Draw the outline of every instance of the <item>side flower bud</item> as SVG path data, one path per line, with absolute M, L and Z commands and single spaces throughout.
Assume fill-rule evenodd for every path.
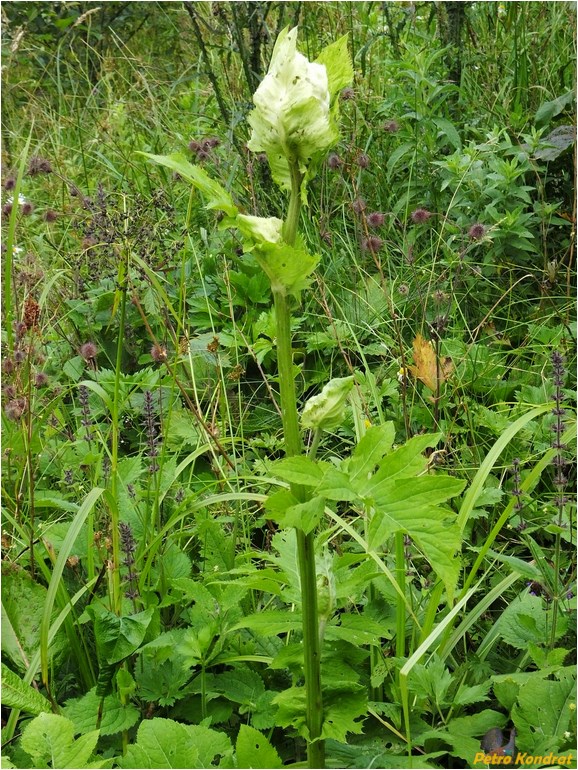
M 303 408 L 301 421 L 303 428 L 331 430 L 339 427 L 343 421 L 347 399 L 354 383 L 354 376 L 342 378 L 334 378 L 325 386 L 320 394 L 309 399 Z

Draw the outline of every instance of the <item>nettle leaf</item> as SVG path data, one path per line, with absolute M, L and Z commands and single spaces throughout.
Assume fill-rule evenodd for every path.
M 576 683 L 575 670 L 565 669 L 557 674 L 559 681 L 546 680 L 540 677 L 534 677 L 527 681 L 520 689 L 517 702 L 512 711 L 512 718 L 518 732 L 519 744 L 534 755 L 546 755 L 552 751 L 557 752 L 573 745 L 567 740 L 573 736 L 564 735 L 575 727 L 576 695 Z
M 361 717 L 365 716 L 367 712 L 367 697 L 365 692 L 353 692 L 349 689 L 327 692 L 324 701 L 324 717 L 321 736 L 322 739 L 332 738 L 339 741 L 345 742 L 348 733 L 361 733 L 363 728 Z M 306 696 L 304 687 L 291 687 L 277 695 L 272 701 L 278 705 L 276 723 L 282 727 L 293 727 L 305 739 L 309 739 L 309 732 L 306 722 Z
M 270 768 L 271 770 L 282 767 L 282 762 L 276 750 L 265 736 L 257 730 L 247 725 L 241 725 L 237 739 L 236 748 L 236 759 L 237 767 L 242 768 Z
M 140 711 L 130 703 L 123 704 L 116 695 L 110 695 L 104 698 L 100 728 L 100 735 L 112 735 L 132 727 L 136 724 L 140 717 Z M 95 687 L 82 697 L 68 700 L 65 704 L 63 710 L 63 715 L 74 723 L 76 731 L 85 734 L 95 729 L 100 705 L 101 699 L 96 693 Z
M 208 201 L 206 205 L 208 209 L 217 209 L 223 211 L 229 216 L 235 217 L 238 210 L 228 192 L 205 172 L 201 167 L 191 164 L 183 153 L 176 153 L 166 156 L 156 155 L 143 152 L 137 153 L 143 155 L 158 164 L 166 167 L 176 172 L 204 194 Z
M 59 715 L 43 713 L 31 721 L 24 729 L 21 742 L 23 748 L 35 762 L 35 766 L 49 766 L 55 768 L 85 768 L 91 757 L 98 741 L 99 731 L 95 730 L 74 740 L 75 726 L 69 719 Z M 91 763 L 90 767 L 101 767 L 107 764 L 104 759 L 102 763 Z
M 265 692 L 265 686 L 259 674 L 245 666 L 240 666 L 220 674 L 211 675 L 206 678 L 207 689 L 220 694 L 229 700 L 241 705 L 240 713 L 256 710 L 258 700 Z
M 126 755 L 117 759 L 119 766 L 124 768 L 149 769 L 179 768 L 185 770 L 218 766 L 221 758 L 232 756 L 232 746 L 228 737 L 224 734 L 203 726 L 181 724 L 169 719 L 156 718 L 142 722 L 138 730 L 136 743 L 128 747 Z
M 291 612 L 288 610 L 271 610 L 246 616 L 229 630 L 237 630 L 243 628 L 249 628 L 255 631 L 262 636 L 274 636 L 281 633 L 300 630 L 302 625 L 302 618 L 301 613 Z
M 2 705 L 7 707 L 25 711 L 28 713 L 37 715 L 43 712 L 51 712 L 51 706 L 48 700 L 30 685 L 25 683 L 17 674 L 12 671 L 3 663 L 1 663 L 1 688 L 0 692 Z

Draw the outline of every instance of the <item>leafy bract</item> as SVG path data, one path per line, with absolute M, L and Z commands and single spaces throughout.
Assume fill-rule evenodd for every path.
M 140 152 L 140 154 L 176 172 L 203 193 L 207 199 L 206 208 L 220 210 L 232 217 L 237 216 L 238 210 L 229 193 L 217 182 L 208 175 L 201 167 L 191 164 L 182 153 L 176 153 L 166 156 Z

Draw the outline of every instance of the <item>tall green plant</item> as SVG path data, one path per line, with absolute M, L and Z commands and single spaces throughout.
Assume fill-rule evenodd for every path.
M 221 209 L 227 216 L 223 224 L 237 227 L 245 240 L 245 252 L 252 252 L 270 280 L 277 327 L 277 348 L 281 405 L 287 457 L 300 455 L 302 451 L 294 373 L 291 328 L 291 303 L 308 284 L 309 279 L 320 258 L 308 252 L 298 234 L 301 206 L 307 199 L 307 183 L 316 173 L 327 152 L 338 140 L 338 95 L 340 90 L 352 82 L 353 72 L 345 37 L 326 47 L 315 62 L 310 62 L 296 50 L 297 28 L 283 30 L 277 40 L 268 72 L 254 95 L 255 109 L 248 118 L 253 132 L 247 147 L 255 152 L 265 152 L 275 182 L 290 194 L 285 220 L 241 215 L 228 193 L 197 167 L 192 166 L 181 156 L 147 156 L 175 170 L 209 197 L 208 207 Z M 324 767 L 324 747 L 322 739 L 323 711 L 321 684 L 321 660 L 315 560 L 314 533 L 297 526 L 297 536 L 303 615 L 303 635 L 308 759 L 310 767 Z M 290 494 L 297 505 L 308 505 L 307 492 L 300 484 L 290 483 Z

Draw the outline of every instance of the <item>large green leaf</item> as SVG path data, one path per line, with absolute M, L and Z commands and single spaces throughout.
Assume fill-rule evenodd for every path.
M 226 758 L 232 756 L 232 745 L 226 735 L 202 726 L 181 724 L 169 719 L 157 718 L 143 721 L 138 730 L 136 743 L 129 746 L 125 756 L 117 760 L 119 765 L 124 768 L 153 769 L 178 768 L 182 770 L 218 766 L 222 757 Z
M 328 463 L 322 462 L 317 462 L 305 456 L 296 456 L 292 457 L 288 457 L 276 462 L 273 466 L 274 473 L 283 480 L 293 483 L 304 486 L 316 487 L 321 481 L 325 472 L 332 467 Z
M 117 695 L 109 695 L 102 700 L 96 693 L 95 687 L 82 697 L 68 700 L 65 704 L 63 710 L 63 715 L 74 723 L 77 732 L 84 734 L 95 729 L 100 706 L 102 705 L 102 718 L 99 729 L 101 735 L 112 735 L 128 729 L 134 726 L 140 718 L 140 712 L 136 707 L 129 703 L 123 705 Z
M 576 678 L 574 669 L 566 669 L 558 673 L 559 681 L 547 680 L 537 676 L 532 678 L 521 686 L 517 703 L 512 710 L 512 718 L 518 732 L 519 742 L 530 753 L 536 755 L 546 755 L 552 751 L 556 753 L 572 748 L 572 741 L 576 740 L 575 728 L 576 700 Z
M 99 731 L 95 730 L 74 740 L 75 727 L 71 721 L 60 715 L 42 713 L 29 723 L 25 728 L 22 735 L 22 748 L 33 758 L 36 767 L 69 768 L 86 768 L 98 741 Z M 102 767 L 104 763 L 90 763 L 91 767 Z
M 282 767 L 282 762 L 276 750 L 265 736 L 257 730 L 249 726 L 242 724 L 239 730 L 236 746 L 236 753 L 237 767 L 242 768 L 270 768 L 271 770 Z
M 1 668 L 2 675 L 1 682 L 1 701 L 3 706 L 19 709 L 35 715 L 45 712 L 51 712 L 51 707 L 49 701 L 40 693 L 29 685 L 22 681 L 19 676 L 2 663 Z
M 347 468 L 351 484 L 356 488 L 368 479 L 382 459 L 391 449 L 395 436 L 395 428 L 392 422 L 370 427 L 353 452 L 347 464 Z

